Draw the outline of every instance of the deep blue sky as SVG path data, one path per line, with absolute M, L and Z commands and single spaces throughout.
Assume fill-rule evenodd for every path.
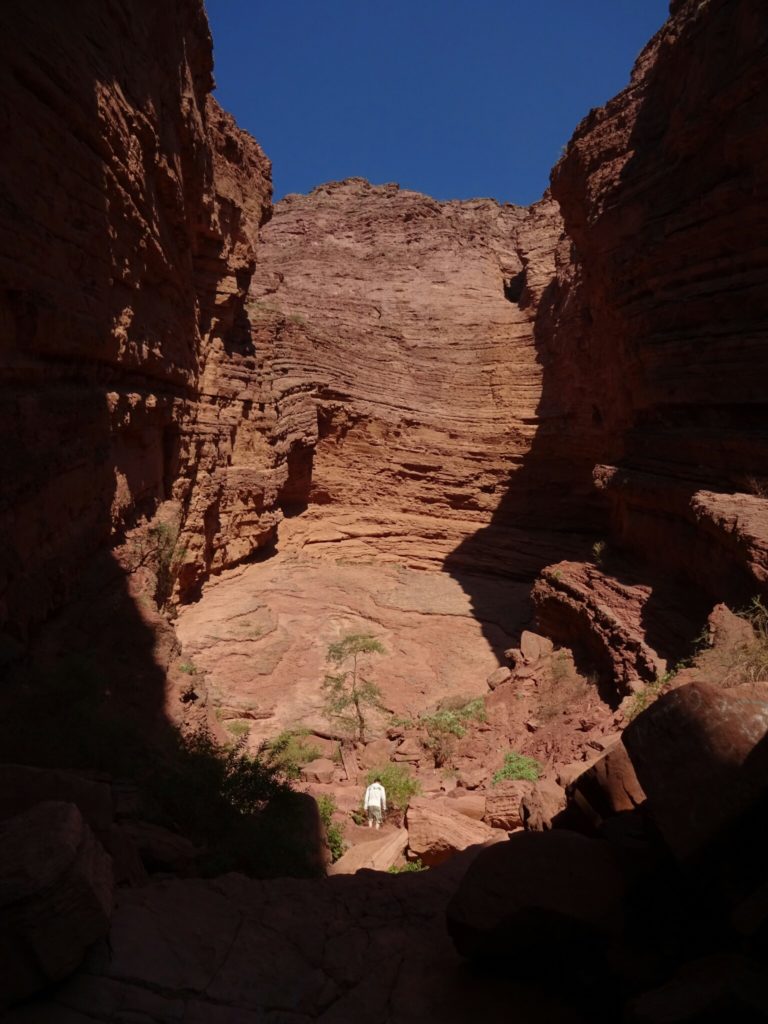
M 548 183 L 548 173 L 577 124 L 591 107 L 601 105 L 627 83 L 634 58 L 667 16 L 667 0 L 347 0 L 205 0 L 214 40 L 216 97 L 260 142 L 273 162 L 275 199 L 289 192 L 306 192 L 325 181 L 360 175 L 378 183 L 393 181 L 441 199 L 491 196 L 501 201 L 527 204 L 538 199 Z

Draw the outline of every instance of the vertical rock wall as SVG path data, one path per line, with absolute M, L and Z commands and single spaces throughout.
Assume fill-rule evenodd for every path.
M 573 353 L 593 382 L 592 400 L 606 431 L 606 462 L 596 470 L 596 483 L 610 499 L 614 539 L 666 570 L 695 582 L 712 596 L 742 603 L 759 587 L 768 592 L 768 332 L 768 155 L 764 127 L 768 113 L 768 8 L 748 0 L 686 0 L 672 4 L 672 17 L 640 55 L 628 88 L 581 123 L 551 179 L 574 250 L 574 268 L 580 279 L 579 296 L 589 323 L 586 347 Z
M 4 154 L 0 171 L 0 359 L 3 499 L 0 508 L 3 549 L 0 558 L 0 628 L 8 642 L 23 640 L 29 629 L 76 593 L 82 567 L 140 517 L 152 514 L 160 502 L 171 498 L 194 519 L 204 519 L 227 486 L 211 483 L 217 464 L 226 463 L 230 429 L 221 412 L 225 362 L 232 361 L 243 333 L 244 297 L 254 262 L 253 246 L 258 228 L 270 211 L 270 166 L 260 149 L 212 100 L 211 42 L 201 0 L 60 3 L 25 4 L 12 0 L 0 11 L 0 128 Z

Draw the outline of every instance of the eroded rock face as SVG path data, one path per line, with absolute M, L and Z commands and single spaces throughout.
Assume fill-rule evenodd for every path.
M 223 408 L 223 379 L 237 375 L 221 369 L 242 334 L 243 302 L 254 260 L 253 244 L 259 225 L 269 211 L 270 167 L 259 147 L 211 100 L 211 43 L 202 4 L 196 0 L 105 5 L 93 1 L 72 11 L 51 4 L 28 9 L 13 1 L 2 8 L 2 124 L 7 143 L 0 179 L 5 204 L 0 231 L 0 320 L 3 336 L 2 385 L 3 477 L 6 489 L 1 522 L 6 540 L 0 574 L 0 619 L 16 642 L 76 592 L 80 571 L 141 515 L 152 514 L 160 501 L 175 498 L 193 525 L 233 503 L 229 482 L 208 480 L 227 459 L 231 433 Z M 212 549 L 199 557 L 213 566 L 217 556 Z M 216 548 L 215 532 L 203 531 L 210 549 Z
M 552 175 L 552 189 L 575 247 L 573 259 L 579 282 L 579 300 L 589 312 L 589 346 L 576 357 L 591 370 L 592 393 L 613 453 L 597 471 L 597 483 L 611 503 L 613 536 L 654 563 L 692 580 L 713 596 L 741 605 L 759 587 L 765 591 L 767 515 L 763 479 L 768 459 L 765 435 L 767 354 L 764 326 L 768 308 L 765 251 L 768 211 L 763 190 L 768 170 L 768 151 L 760 125 L 765 119 L 768 75 L 768 24 L 765 11 L 747 0 L 686 0 L 641 54 L 627 89 L 583 120 Z
M 562 411 L 542 403 L 542 364 L 554 360 L 546 329 L 562 231 L 556 206 L 548 198 L 526 210 L 485 200 L 443 203 L 394 185 L 374 186 L 359 178 L 317 187 L 309 196 L 287 196 L 264 231 L 249 306 L 257 349 L 279 351 L 281 372 L 295 384 L 279 415 L 291 418 L 302 400 L 316 407 L 318 432 L 315 450 L 296 457 L 292 501 L 311 506 L 301 520 L 297 542 L 323 554 L 381 555 L 422 567 L 461 564 L 530 577 L 546 560 L 546 551 L 578 549 L 577 539 L 557 536 L 590 518 L 574 489 L 579 463 L 568 463 L 569 451 L 551 452 L 568 486 L 561 486 L 528 458 L 536 437 L 554 432 L 569 450 Z

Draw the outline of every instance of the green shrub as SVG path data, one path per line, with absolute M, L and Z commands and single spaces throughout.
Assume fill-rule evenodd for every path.
M 402 866 L 393 865 L 388 868 L 388 873 L 395 874 L 419 872 L 429 869 L 423 864 L 420 858 L 415 859 L 417 860 L 407 862 Z
M 412 777 L 407 767 L 401 764 L 393 763 L 387 763 L 381 767 L 372 769 L 368 772 L 365 785 L 369 785 L 378 780 L 385 789 L 388 806 L 395 810 L 405 810 L 411 797 L 418 795 L 421 791 L 420 783 Z
M 626 719 L 630 721 L 634 719 L 656 700 L 673 673 L 668 673 L 647 684 L 641 689 L 634 692 L 623 707 Z
M 492 778 L 492 786 L 502 781 L 512 781 L 523 780 L 534 781 L 538 780 L 542 773 L 542 765 L 535 758 L 515 752 L 511 752 L 505 755 L 504 764 L 502 768 L 495 772 Z
M 246 722 L 239 720 L 234 720 L 227 722 L 226 727 L 229 733 L 237 739 L 247 737 L 250 732 L 250 725 Z
M 286 778 L 295 780 L 300 777 L 302 767 L 320 756 L 320 750 L 306 739 L 310 734 L 308 729 L 285 730 L 274 739 L 264 744 L 263 750 L 270 763 L 278 767 Z
M 332 796 L 323 794 L 317 798 L 317 802 L 321 820 L 324 826 L 327 840 L 333 862 L 337 861 L 344 853 L 346 849 L 346 845 L 344 841 L 342 827 L 333 820 L 333 816 L 337 808 L 335 800 Z
M 196 665 L 191 661 L 187 661 L 180 664 L 180 671 L 186 674 L 193 675 L 197 674 L 198 670 Z
M 427 731 L 428 737 L 425 745 L 433 754 L 436 767 L 442 767 L 451 760 L 455 747 L 455 739 L 465 736 L 467 723 L 471 721 L 485 721 L 487 717 L 483 698 L 468 699 L 464 698 L 450 698 L 442 702 L 436 711 L 421 717 L 421 723 Z

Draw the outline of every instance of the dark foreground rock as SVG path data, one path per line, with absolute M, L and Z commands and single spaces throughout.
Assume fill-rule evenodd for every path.
M 539 833 L 517 833 L 507 842 L 483 851 L 469 868 L 447 910 L 448 929 L 459 951 L 469 958 L 494 961 L 503 960 L 512 976 L 536 975 L 568 960 L 576 963 L 588 950 L 590 955 L 623 932 L 624 918 L 623 904 L 626 879 L 609 844 L 564 830 Z
M 158 882 L 120 893 L 110 936 L 110 956 L 95 957 L 77 976 L 47 1000 L 14 1009 L 2 1024 L 111 1024 L 115 1022 L 182 1021 L 186 1024 L 355 1024 L 425 1024 L 464 1024 L 469 1020 L 508 1024 L 511 1004 L 518 1024 L 577 1024 L 585 1020 L 545 992 L 473 975 L 462 963 L 444 927 L 445 906 L 474 851 L 465 852 L 443 867 L 418 874 L 397 876 L 367 871 L 320 881 L 290 879 L 255 881 L 234 874 L 212 881 L 193 879 Z
M 112 903 L 112 881 L 111 862 L 74 805 L 52 801 L 39 804 L 33 809 L 0 823 L 0 1008 L 35 993 L 72 973 L 80 964 L 88 947 L 108 932 Z

